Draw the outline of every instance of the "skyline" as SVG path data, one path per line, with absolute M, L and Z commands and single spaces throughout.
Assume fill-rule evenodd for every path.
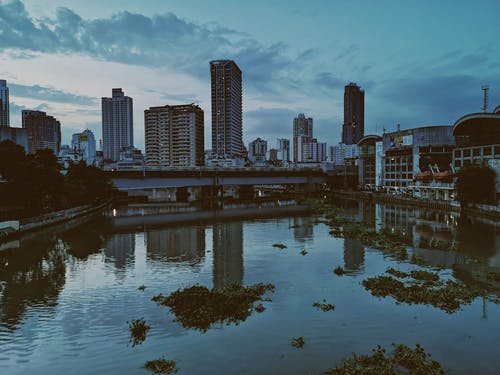
M 267 140 L 272 148 L 277 138 L 292 138 L 293 118 L 302 112 L 315 120 L 315 137 L 333 146 L 340 142 L 343 118 L 343 93 L 345 85 L 355 82 L 365 90 L 365 134 L 395 130 L 397 122 L 404 129 L 428 125 L 451 125 L 463 114 L 480 111 L 482 103 L 481 84 L 490 84 L 490 110 L 500 103 L 500 48 L 495 41 L 499 26 L 494 21 L 500 5 L 492 0 L 457 6 L 450 1 L 433 4 L 427 1 L 401 6 L 395 2 L 356 2 L 357 6 L 338 2 L 281 2 L 232 5 L 223 1 L 213 4 L 191 1 L 186 4 L 152 1 L 142 4 L 126 1 L 102 5 L 97 0 L 82 4 L 77 1 L 0 1 L 0 32 L 8 36 L 0 39 L 0 79 L 6 79 L 10 90 L 11 126 L 21 126 L 21 109 L 40 109 L 59 119 L 62 125 L 64 144 L 69 144 L 72 134 L 88 128 L 101 140 L 100 98 L 108 96 L 112 87 L 120 87 L 134 99 L 134 145 L 144 150 L 144 110 L 152 106 L 198 103 L 205 113 L 205 140 L 211 139 L 210 71 L 209 61 L 215 59 L 234 59 L 243 72 L 243 137 L 245 146 L 257 136 Z M 58 4 L 67 6 L 56 10 Z

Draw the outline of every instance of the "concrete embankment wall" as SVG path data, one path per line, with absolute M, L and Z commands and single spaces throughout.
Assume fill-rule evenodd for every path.
M 17 231 L 11 235 L 18 235 L 27 232 L 70 220 L 93 213 L 97 211 L 101 210 L 109 204 L 109 202 L 105 202 L 95 205 L 85 205 L 42 215 L 26 219 L 20 220 Z

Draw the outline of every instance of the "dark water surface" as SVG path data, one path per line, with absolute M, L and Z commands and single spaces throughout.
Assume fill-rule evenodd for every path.
M 298 374 L 321 373 L 352 353 L 367 353 L 378 345 L 389 347 L 391 343 L 420 344 L 452 374 L 498 374 L 500 370 L 500 306 L 479 298 L 455 313 L 449 314 L 432 306 L 397 304 L 392 298 L 376 299 L 360 284 L 363 279 L 383 273 L 388 266 L 403 270 L 420 268 L 407 262 L 398 262 L 378 250 L 367 248 L 357 241 L 332 238 L 325 224 L 315 224 L 314 216 L 296 216 L 197 223 L 150 225 L 140 216 L 127 217 L 127 226 L 121 226 L 118 218 L 98 218 L 74 228 L 51 229 L 3 246 L 0 256 L 0 374 L 145 374 L 144 361 L 163 357 L 175 360 L 181 374 Z M 468 282 L 486 282 L 488 273 L 500 271 L 500 225 L 460 220 L 455 214 L 426 211 L 412 208 L 344 201 L 341 205 L 348 216 L 367 221 L 376 228 L 385 227 L 405 234 L 413 244 L 407 251 L 423 256 L 428 265 L 444 264 L 447 268 L 440 275 Z M 275 284 L 276 289 L 262 314 L 255 313 L 239 325 L 215 326 L 206 333 L 184 329 L 167 309 L 152 302 L 151 297 L 159 293 L 165 294 L 197 283 L 210 287 L 221 287 L 231 282 L 240 282 L 246 285 L 262 282 Z M 142 318 L 152 327 L 143 345 L 131 347 L 127 321 Z M 311 305 L 324 300 L 335 305 L 335 311 L 322 312 Z M 291 347 L 290 339 L 304 336 L 305 345 L 301 350 Z M 340 264 L 348 274 L 340 278 L 331 271 Z M 281 250 L 271 246 L 278 241 L 289 248 Z M 143 292 L 136 289 L 141 285 L 147 286 Z

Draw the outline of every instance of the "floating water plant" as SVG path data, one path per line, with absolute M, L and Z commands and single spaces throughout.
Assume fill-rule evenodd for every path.
M 176 362 L 172 360 L 167 360 L 164 358 L 148 361 L 144 364 L 145 368 L 151 371 L 155 374 L 170 374 L 177 373 L 178 369 L 176 365 Z
M 302 249 L 300 253 L 300 254 L 304 256 L 308 254 L 308 252 L 304 249 Z
M 132 341 L 132 346 L 134 346 L 142 344 L 146 338 L 146 334 L 147 332 L 150 328 L 150 326 L 146 325 L 146 323 L 144 319 L 136 319 L 129 323 L 129 328 L 131 336 L 130 341 L 131 343 Z
M 258 301 L 263 301 L 264 294 L 268 291 L 274 291 L 274 285 L 260 283 L 245 287 L 238 284 L 232 284 L 222 289 L 214 289 L 210 290 L 204 286 L 198 285 L 176 291 L 167 296 L 160 294 L 151 299 L 160 305 L 169 307 L 176 317 L 175 321 L 179 322 L 186 328 L 198 329 L 204 332 L 208 330 L 212 324 L 219 322 L 228 325 L 232 323 L 237 324 L 245 320 L 251 314 L 254 309 L 253 304 Z
M 358 374 L 362 375 L 375 374 L 382 374 L 386 375 L 399 374 L 431 375 L 444 374 L 444 371 L 439 362 L 430 359 L 430 356 L 418 343 L 414 349 L 404 345 L 394 345 L 394 352 L 390 355 L 386 355 L 386 350 L 380 346 L 372 350 L 372 355 L 359 355 L 353 354 L 353 356 L 342 361 L 340 365 L 325 372 L 326 374 L 335 375 L 351 375 Z
M 320 309 L 324 312 L 332 311 L 335 308 L 333 304 L 327 303 L 326 304 L 326 300 L 323 300 L 323 303 L 321 303 L 317 302 L 313 303 L 313 307 L 317 307 L 315 308 Z
M 457 312 L 462 304 L 470 304 L 476 297 L 486 295 L 484 290 L 451 280 L 441 280 L 438 274 L 423 270 L 415 270 L 408 273 L 403 272 L 389 268 L 386 272 L 404 280 L 402 281 L 390 276 L 384 275 L 368 278 L 362 282 L 363 286 L 375 296 L 380 297 L 392 296 L 398 303 L 419 304 L 428 304 L 438 308 L 448 313 Z
M 341 266 L 337 266 L 333 271 L 336 275 L 340 276 L 344 275 L 345 271 L 344 270 Z
M 145 285 L 142 285 L 138 287 L 137 290 L 142 291 L 143 291 L 147 288 L 146 287 Z
M 265 309 L 264 305 L 260 303 L 261 304 L 259 304 L 255 307 L 255 311 L 259 313 L 263 313 L 261 312 L 265 311 Z
M 276 248 L 282 249 L 287 248 L 287 246 L 281 243 L 274 243 L 272 246 Z
M 291 343 L 292 346 L 297 348 L 301 348 L 305 345 L 305 341 L 303 337 L 301 335 L 300 337 L 294 338 L 292 338 Z

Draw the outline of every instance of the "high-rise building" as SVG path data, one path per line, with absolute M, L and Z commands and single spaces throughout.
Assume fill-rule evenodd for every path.
M 364 91 L 355 83 L 351 83 L 345 86 L 344 99 L 344 121 L 342 131 L 342 143 L 347 145 L 356 144 L 363 138 L 364 134 Z
M 289 162 L 290 160 L 290 140 L 288 139 L 282 138 L 278 138 L 277 141 L 277 160 L 280 161 L 285 162 Z
M 5 126 L 0 126 L 0 142 L 5 140 L 9 140 L 23 147 L 26 153 L 28 149 L 28 141 L 27 130 L 22 128 L 11 127 Z
M 162 166 L 166 167 L 177 166 L 183 167 L 200 166 L 204 165 L 204 112 L 199 106 L 192 104 L 180 105 L 153 107 L 145 110 L 145 135 L 146 165 L 151 166 Z
M 356 159 L 359 155 L 359 148 L 357 144 L 348 145 L 341 143 L 337 144 L 339 145 L 334 146 L 330 146 L 329 151 L 330 161 L 336 165 L 346 165 L 346 159 Z
M 6 80 L 0 80 L 0 126 L 10 126 L 9 103 L 9 89 L 8 89 Z
M 58 155 L 61 145 L 61 126 L 59 121 L 55 118 L 46 114 L 45 112 L 39 111 L 28 111 L 22 111 L 23 127 L 27 129 L 28 143 L 28 152 L 32 153 L 42 149 L 51 149 L 55 155 Z
M 300 113 L 293 121 L 293 158 L 294 162 L 302 162 L 303 157 L 302 156 L 303 144 L 308 142 L 313 136 L 313 118 L 306 118 L 304 114 Z
M 210 62 L 211 82 L 212 120 L 212 153 L 215 158 L 237 158 L 242 156 L 244 152 L 244 148 L 242 136 L 242 72 L 234 61 L 230 60 L 215 60 Z
M 119 159 L 119 151 L 124 147 L 133 147 L 133 102 L 131 97 L 125 96 L 121 88 L 112 88 L 112 98 L 102 97 L 102 124 L 103 146 L 103 151 L 104 159 L 115 161 Z
M 76 133 L 72 135 L 72 139 L 71 148 L 73 152 L 79 155 L 80 159 L 85 161 L 89 165 L 93 163 L 96 155 L 96 145 L 95 138 L 93 132 L 87 129 L 80 133 Z
M 249 143 L 248 150 L 248 158 L 253 162 L 262 162 L 266 160 L 267 148 L 267 141 L 264 140 L 260 138 L 258 138 L 253 141 Z

